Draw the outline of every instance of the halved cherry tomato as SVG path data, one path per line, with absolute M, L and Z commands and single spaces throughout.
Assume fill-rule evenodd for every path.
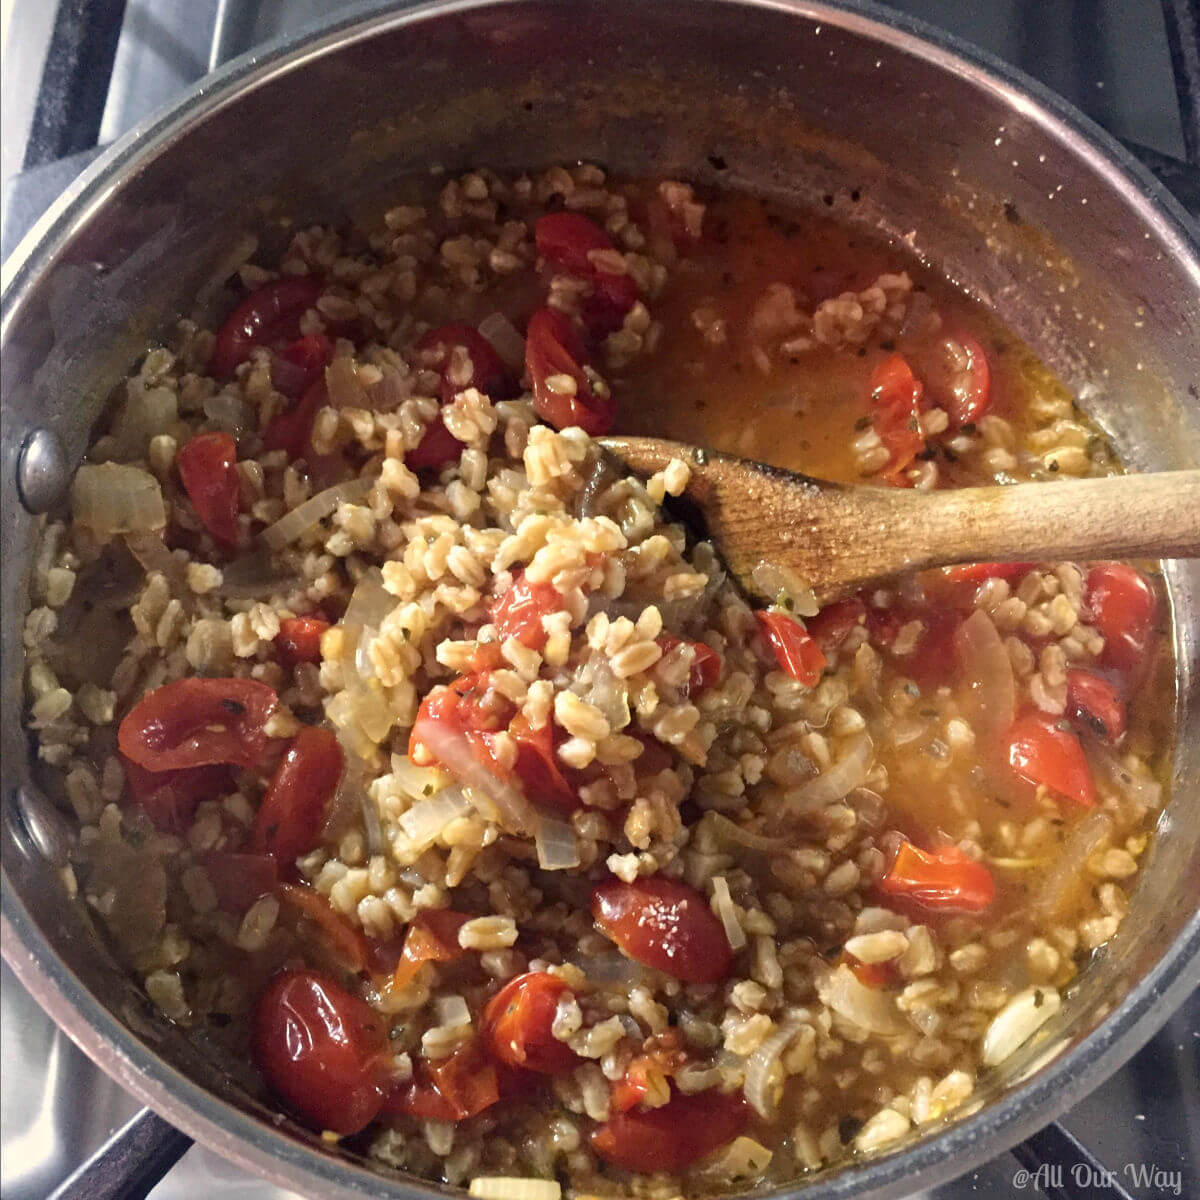
M 257 345 L 294 338 L 304 312 L 314 305 L 323 288 L 323 280 L 313 276 L 283 278 L 267 283 L 251 292 L 226 320 L 218 331 L 208 366 L 210 374 L 219 379 L 231 377 L 238 365 L 245 361 Z
M 332 358 L 335 347 L 331 339 L 322 334 L 311 334 L 296 340 L 279 352 L 273 352 L 271 364 L 271 382 L 276 391 L 291 399 L 298 399 L 320 377 Z
M 606 385 L 594 373 L 590 377 L 584 368 L 584 349 L 568 318 L 557 310 L 542 307 L 533 314 L 527 327 L 526 344 L 526 365 L 532 384 L 536 414 L 558 430 L 577 425 L 593 436 L 600 436 L 611 430 L 617 407 Z M 573 381 L 574 392 L 558 390 L 560 377 Z
M 805 620 L 805 629 L 826 658 L 839 648 L 852 631 L 862 622 L 866 612 L 866 605 L 859 598 L 850 598 L 824 606 L 815 616 Z
M 605 231 L 588 218 L 577 212 L 557 212 L 540 217 L 535 226 L 535 239 L 538 251 L 547 260 L 569 273 L 588 279 L 594 291 L 582 304 L 582 317 L 591 335 L 601 336 L 621 327 L 625 316 L 638 300 L 637 284 L 627 273 L 601 270 L 589 256 L 594 252 L 616 249 Z
M 1009 764 L 1018 777 L 1034 785 L 1043 785 L 1051 792 L 1086 807 L 1095 805 L 1094 781 L 1078 736 L 1045 714 L 1030 712 L 1019 717 L 1010 730 L 1007 739 Z
M 800 621 L 781 610 L 772 608 L 755 614 L 782 670 L 793 678 L 810 687 L 816 685 L 826 664 L 826 659 L 817 643 L 808 633 Z
M 403 988 L 414 978 L 423 963 L 455 961 L 465 953 L 458 941 L 458 930 L 470 919 L 470 915 L 447 909 L 431 910 L 420 911 L 410 924 L 404 942 L 401 956 L 393 975 L 393 988 Z
M 326 898 L 310 886 L 282 883 L 277 889 L 279 897 L 315 926 L 326 944 L 336 957 L 350 969 L 356 972 L 365 972 L 372 963 L 371 946 L 365 935 L 334 909 Z
M 551 1028 L 560 997 L 570 989 L 564 981 L 547 972 L 528 972 L 510 981 L 484 1008 L 481 1029 L 482 1036 L 494 1057 L 508 1066 L 523 1068 L 544 1074 L 555 1074 L 571 1069 L 580 1059 L 564 1042 L 554 1037 Z
M 235 544 L 238 536 L 238 518 L 240 490 L 240 479 L 237 467 L 237 445 L 232 435 L 224 432 L 210 432 L 192 436 L 178 453 L 177 463 L 181 480 L 197 515 L 214 538 L 225 546 Z
M 1070 715 L 1098 736 L 1110 742 L 1116 742 L 1125 731 L 1127 717 L 1125 701 L 1113 683 L 1098 674 L 1080 669 L 1072 669 L 1067 671 L 1067 708 Z
M 702 642 L 685 640 L 664 632 L 656 640 L 658 645 L 662 647 L 664 654 L 668 653 L 678 645 L 685 644 L 691 647 L 693 651 L 692 663 L 689 674 L 688 693 L 689 698 L 697 695 L 719 681 L 722 665 L 721 655 Z
M 968 334 L 959 334 L 943 342 L 943 350 L 952 364 L 948 384 L 948 393 L 942 400 L 950 419 L 951 427 L 957 428 L 977 420 L 987 412 L 991 402 L 991 372 L 985 351 L 977 339 Z
M 549 720 L 539 729 L 532 728 L 524 715 L 519 713 L 510 724 L 508 732 L 517 747 L 517 758 L 511 772 L 520 782 L 522 792 L 531 802 L 553 808 L 567 814 L 574 812 L 582 803 L 576 789 L 569 784 L 560 767 L 555 754 L 553 731 Z
M 277 705 L 277 695 L 268 685 L 254 680 L 237 678 L 216 679 L 188 677 L 166 685 L 146 694 L 129 712 L 119 726 L 118 745 L 123 755 L 140 767 L 156 772 L 216 764 L 231 764 L 250 769 L 258 765 L 268 741 L 264 726 Z
M 590 1139 L 593 1150 L 608 1163 L 632 1171 L 647 1173 L 661 1171 L 677 1173 L 731 1141 L 745 1130 L 750 1118 L 750 1109 L 741 1095 L 724 1095 L 714 1090 L 692 1095 L 675 1095 L 666 1105 L 656 1108 L 619 1113 L 593 1132 Z
M 925 908 L 942 911 L 979 912 L 986 910 L 995 898 L 995 883 L 986 866 L 970 858 L 958 846 L 948 845 L 926 852 L 904 839 L 878 887 L 886 895 L 909 898 Z
M 280 630 L 274 641 L 277 657 L 285 665 L 293 667 L 302 663 L 316 663 L 321 661 L 321 641 L 324 634 L 330 627 L 330 623 L 322 617 L 311 615 L 291 617 L 280 620 Z
M 317 412 L 328 404 L 328 395 L 323 374 L 312 382 L 292 408 L 275 416 L 268 424 L 263 434 L 263 446 L 266 451 L 284 450 L 291 461 L 309 457 L 311 453 L 310 443 L 312 428 Z
M 278 883 L 278 862 L 270 855 L 224 851 L 209 851 L 200 855 L 199 860 L 216 894 L 219 906 L 225 911 L 238 914 L 243 913 L 265 894 L 274 890 Z
M 1105 646 L 1101 656 L 1102 664 L 1130 673 L 1144 664 L 1153 639 L 1157 600 L 1152 585 L 1142 573 L 1131 567 L 1118 563 L 1102 563 L 1092 568 L 1088 575 L 1085 600 L 1093 615 L 1093 626 L 1105 637 Z
M 460 459 L 465 445 L 452 435 L 446 427 L 442 418 L 439 414 L 430 421 L 418 446 L 405 454 L 405 464 L 412 470 L 437 470 Z
M 652 875 L 629 884 L 613 878 L 598 885 L 593 891 L 592 914 L 598 926 L 627 956 L 687 982 L 712 983 L 727 977 L 734 958 L 723 927 L 700 892 L 684 883 Z
M 294 969 L 281 972 L 272 979 L 255 1006 L 253 1033 L 254 1057 L 268 1085 L 303 1122 L 316 1131 L 330 1130 L 346 1137 L 363 1129 L 378 1115 L 384 1101 L 384 1065 L 388 1044 L 386 1021 L 366 1003 L 317 971 Z
M 681 1044 L 681 1036 L 678 1030 L 670 1029 L 666 1033 L 650 1039 L 645 1043 L 641 1052 L 631 1060 L 622 1078 L 614 1085 L 610 1095 L 610 1112 L 622 1113 L 638 1106 L 650 1092 L 653 1079 L 670 1079 L 687 1061 L 687 1055 Z
M 868 607 L 866 617 L 866 624 L 873 643 L 893 656 L 897 666 L 923 689 L 934 688 L 950 682 L 956 671 L 955 633 L 964 619 L 962 613 L 953 609 L 933 606 L 927 603 L 921 606 L 896 603 L 887 608 Z M 894 646 L 904 626 L 915 620 L 921 622 L 922 630 L 912 651 L 906 655 L 895 654 Z
M 147 814 L 157 828 L 167 833 L 184 834 L 191 823 L 197 806 L 203 799 L 217 799 L 231 789 L 230 773 L 226 765 L 210 765 L 191 768 L 156 772 L 149 771 L 122 755 L 126 786 L 133 802 Z
M 498 1077 L 495 1065 L 488 1061 L 477 1042 L 471 1041 L 445 1058 L 437 1060 L 419 1059 L 415 1065 L 413 1078 L 393 1089 L 386 1101 L 386 1111 L 391 1114 L 402 1114 L 424 1119 L 459 1121 L 474 1116 L 495 1104 L 500 1098 Z
M 491 603 L 490 616 L 497 629 L 498 640 L 502 642 L 509 637 L 515 637 L 528 648 L 539 651 L 545 647 L 548 637 L 541 618 L 563 609 L 563 596 L 548 582 L 531 583 L 522 571 L 516 571 L 509 588 Z
M 875 367 L 868 381 L 868 389 L 872 407 L 872 423 L 891 458 L 883 474 L 884 479 L 899 486 L 909 486 L 904 471 L 926 446 L 920 423 L 920 408 L 925 390 L 902 355 L 894 353 Z
M 963 564 L 942 568 L 944 576 L 953 583 L 981 583 L 992 578 L 999 578 L 1011 582 L 1024 577 L 1036 564 L 1030 562 L 987 562 L 981 563 Z
M 343 768 L 343 753 L 335 735 L 328 729 L 305 726 L 297 733 L 275 772 L 256 816 L 251 835 L 251 844 L 257 852 L 271 854 L 286 864 L 315 848 L 319 841 L 327 805 L 337 788 Z

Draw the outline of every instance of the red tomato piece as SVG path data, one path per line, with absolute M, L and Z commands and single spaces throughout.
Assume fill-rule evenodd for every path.
M 386 1102 L 388 1113 L 412 1116 L 417 1118 L 457 1121 L 472 1117 L 494 1105 L 500 1098 L 498 1077 L 494 1064 L 488 1062 L 477 1042 L 470 1042 L 449 1056 L 439 1060 L 418 1059 L 413 1078 L 393 1089 Z
M 300 319 L 306 311 L 314 305 L 323 288 L 323 281 L 313 275 L 279 279 L 265 284 L 251 292 L 226 320 L 217 334 L 209 364 L 209 372 L 218 379 L 230 379 L 238 365 L 247 360 L 255 346 L 293 338 L 298 331 Z
M 147 693 L 129 712 L 119 726 L 118 745 L 123 755 L 140 767 L 157 772 L 217 764 L 230 764 L 249 769 L 257 766 L 268 743 L 264 728 L 277 704 L 276 692 L 267 685 L 253 680 L 236 678 L 218 679 L 187 677 Z
M 1144 664 L 1153 640 L 1157 601 L 1153 587 L 1144 574 L 1122 563 L 1102 563 L 1092 568 L 1088 575 L 1085 600 L 1093 615 L 1093 626 L 1105 637 L 1105 646 L 1100 659 L 1103 664 L 1127 672 L 1133 672 Z
M 311 452 L 310 442 L 313 423 L 317 412 L 329 402 L 323 374 L 315 379 L 292 408 L 274 417 L 267 426 L 263 434 L 263 446 L 266 451 L 284 450 L 291 461 L 309 456 Z
M 509 733 L 517 747 L 517 758 L 512 770 L 519 782 L 523 793 L 531 802 L 553 808 L 569 815 L 582 805 L 578 793 L 567 781 L 556 759 L 552 728 L 549 721 L 538 729 L 533 729 L 523 714 L 518 714 L 510 724 Z
M 529 972 L 510 981 L 484 1008 L 481 1033 L 492 1055 L 502 1063 L 544 1074 L 556 1074 L 570 1069 L 580 1061 L 570 1047 L 553 1036 L 551 1028 L 559 998 L 569 990 L 565 982 L 548 972 Z
M 1045 714 L 1030 712 L 1019 717 L 1010 729 L 1007 739 L 1009 765 L 1018 777 L 1031 784 L 1044 786 L 1054 794 L 1086 807 L 1095 805 L 1094 782 L 1083 749 L 1076 735 Z
M 749 1123 L 750 1109 L 741 1095 L 724 1095 L 715 1091 L 707 1091 L 692 1095 L 675 1095 L 666 1105 L 656 1108 L 618 1113 L 591 1134 L 591 1146 L 607 1163 L 632 1171 L 647 1173 L 662 1171 L 678 1173 L 695 1161 L 710 1154 L 740 1135 Z
M 943 401 L 954 429 L 976 421 L 987 412 L 991 403 L 991 371 L 986 354 L 979 341 L 967 333 L 944 340 L 943 349 L 951 365 L 948 392 Z
M 237 445 L 232 435 L 223 431 L 197 434 L 189 439 L 178 453 L 177 464 L 181 480 L 197 515 L 214 538 L 223 545 L 233 545 L 237 542 L 240 489 L 240 478 L 237 468 Z
M 684 883 L 654 876 L 627 883 L 613 878 L 600 884 L 593 890 L 592 913 L 597 925 L 627 956 L 687 982 L 712 983 L 726 978 L 734 959 L 722 925 L 701 893 Z
M 584 301 L 582 314 L 585 325 L 593 335 L 600 336 L 620 328 L 625 316 L 638 300 L 638 290 L 635 281 L 626 273 L 602 270 L 590 257 L 593 252 L 615 250 L 614 244 L 607 233 L 587 217 L 575 212 L 557 212 L 540 217 L 535 226 L 535 239 L 539 255 L 568 273 L 588 279 L 592 283 L 593 294 Z
M 403 988 L 414 978 L 423 963 L 455 961 L 465 953 L 458 941 L 458 931 L 472 916 L 446 909 L 442 910 L 422 910 L 410 923 L 400 958 L 393 975 L 393 987 Z
M 699 694 L 719 681 L 722 668 L 722 661 L 720 655 L 702 642 L 688 641 L 664 632 L 656 640 L 658 645 L 662 647 L 664 655 L 683 643 L 693 649 L 693 658 L 689 674 L 688 693 L 689 698 Z
M 942 846 L 932 851 L 924 851 L 905 839 L 879 885 L 879 890 L 887 895 L 907 898 L 928 909 L 959 912 L 982 912 L 990 906 L 995 897 L 995 883 L 986 866 L 972 859 L 955 845 Z
M 1115 685 L 1100 675 L 1079 668 L 1067 671 L 1067 706 L 1069 714 L 1093 733 L 1111 743 L 1115 743 L 1125 732 L 1127 720 L 1126 703 Z
M 1012 582 L 1024 577 L 1036 564 L 1029 562 L 989 562 L 983 563 L 963 564 L 942 568 L 944 576 L 952 582 L 977 584 L 993 578 L 999 578 Z
M 442 375 L 442 401 L 447 404 L 460 392 L 472 387 L 494 399 L 504 398 L 508 390 L 507 374 L 502 361 L 489 341 L 473 327 L 456 321 L 431 330 L 418 341 L 415 348 L 424 364 Z
M 755 614 L 782 670 L 808 687 L 816 685 L 826 664 L 826 659 L 819 646 L 800 621 L 781 610 L 772 608 Z
M 147 814 L 159 830 L 179 835 L 185 833 L 201 800 L 218 798 L 230 790 L 231 782 L 229 770 L 223 764 L 157 772 L 148 771 L 122 755 L 126 786 L 133 802 Z
M 368 1005 L 326 976 L 312 970 L 286 970 L 275 976 L 259 999 L 254 1012 L 253 1041 L 255 1059 L 268 1085 L 303 1122 L 316 1131 L 330 1130 L 344 1136 L 359 1132 L 377 1117 L 384 1101 L 384 1065 L 388 1044 L 386 1021 Z
M 275 390 L 292 399 L 299 399 L 315 381 L 323 376 L 324 369 L 331 361 L 335 348 L 333 342 L 323 334 L 311 334 L 296 340 L 279 352 L 272 355 L 271 381 Z
M 305 726 L 297 733 L 275 772 L 256 816 L 251 835 L 251 844 L 257 852 L 270 854 L 287 863 L 315 848 L 319 841 L 327 805 L 335 792 L 343 770 L 343 753 L 335 735 L 330 730 Z
M 416 448 L 406 453 L 404 462 L 412 471 L 427 470 L 438 470 L 447 465 L 459 461 L 465 445 L 452 435 L 446 427 L 441 416 L 436 416 L 428 425 L 422 439 Z
M 237 914 L 243 913 L 263 895 L 274 890 L 278 883 L 278 862 L 269 855 L 223 851 L 211 851 L 200 855 L 200 861 L 217 896 L 219 905 L 225 911 Z
M 651 1090 L 652 1081 L 656 1077 L 668 1079 L 687 1063 L 687 1055 L 682 1046 L 679 1031 L 672 1029 L 659 1036 L 648 1040 L 640 1053 L 631 1060 L 622 1079 L 615 1084 L 610 1095 L 610 1110 L 615 1113 L 626 1112 L 642 1103 Z
M 894 353 L 875 367 L 868 381 L 868 389 L 872 407 L 872 424 L 891 457 L 883 476 L 888 482 L 901 486 L 909 486 L 903 473 L 926 446 L 920 423 L 920 408 L 924 392 L 923 387 L 902 355 Z
M 497 629 L 497 638 L 501 643 L 509 637 L 515 637 L 528 648 L 539 651 L 545 647 L 548 637 L 542 623 L 542 618 L 563 609 L 563 597 L 551 584 L 543 582 L 535 583 L 528 581 L 523 571 L 516 571 L 508 589 L 491 603 L 490 616 Z
M 283 883 L 278 886 L 279 897 L 313 924 L 333 954 L 350 969 L 360 973 L 367 970 L 372 961 L 371 946 L 365 935 L 334 910 L 326 898 L 313 888 L 306 885 Z
M 280 632 L 273 641 L 279 661 L 288 666 L 294 667 L 302 663 L 318 663 L 321 659 L 321 640 L 330 623 L 322 617 L 312 615 L 298 616 L 280 620 Z
M 814 616 L 805 621 L 806 630 L 826 658 L 839 648 L 852 631 L 862 622 L 866 613 L 866 607 L 862 600 L 854 597 L 825 606 Z
M 584 370 L 584 349 L 568 318 L 556 309 L 543 308 L 536 311 L 529 321 L 526 338 L 526 365 L 533 387 L 535 411 L 539 417 L 557 429 L 577 425 L 593 436 L 600 436 L 611 430 L 615 417 L 616 405 L 606 385 L 594 372 L 590 375 Z M 557 389 L 566 377 L 574 382 L 574 393 Z

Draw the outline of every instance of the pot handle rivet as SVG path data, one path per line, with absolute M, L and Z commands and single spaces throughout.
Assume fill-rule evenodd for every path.
M 66 451 L 60 438 L 53 430 L 38 427 L 28 435 L 19 453 L 17 465 L 17 487 L 22 504 L 32 515 L 47 512 L 62 495 L 70 475 Z

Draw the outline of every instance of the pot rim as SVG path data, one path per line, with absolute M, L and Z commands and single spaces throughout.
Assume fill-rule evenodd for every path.
M 390 1179 L 364 1166 L 331 1156 L 221 1099 L 165 1062 L 83 988 L 38 929 L 5 872 L 0 887 L 0 948 L 22 983 L 68 1036 L 117 1082 L 182 1130 L 234 1162 L 280 1185 L 312 1190 L 323 1196 L 387 1195 L 409 1199 L 460 1193 L 410 1176 Z M 779 1198 L 802 1192 L 806 1200 L 905 1194 L 910 1177 L 927 1187 L 949 1180 L 1009 1148 L 1049 1122 L 1116 1070 L 1143 1045 L 1200 982 L 1200 916 L 1198 912 L 1154 966 L 1088 1036 L 1001 1099 L 912 1145 L 819 1177 L 770 1189 Z M 413 4 L 365 3 L 334 23 L 313 25 L 245 54 L 204 78 L 173 104 L 139 124 L 96 159 L 36 223 L 3 266 L 3 332 L 37 276 L 58 257 L 73 234 L 106 202 L 119 179 L 185 135 L 189 129 L 241 95 L 340 47 L 438 15 L 521 3 L 517 0 L 427 0 Z M 967 79 L 1034 123 L 1123 194 L 1141 222 L 1154 229 L 1200 285 L 1200 233 L 1168 190 L 1122 146 L 1061 97 L 988 53 L 907 15 L 884 10 L 867 0 L 692 0 L 707 5 L 734 4 L 776 11 L 859 34 Z

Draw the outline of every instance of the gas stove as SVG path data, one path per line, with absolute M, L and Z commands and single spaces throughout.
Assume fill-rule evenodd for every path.
M 15 0 L 5 8 L 3 256 L 7 256 L 25 231 L 103 147 L 227 59 L 355 6 L 338 0 L 145 0 Z M 1031 74 L 1081 108 L 1146 162 L 1193 212 L 1200 215 L 1200 2 L 1196 0 L 902 0 L 889 6 L 948 30 Z M 88 1061 L 39 1009 L 5 965 L 0 988 L 2 1193 L 7 1200 L 97 1196 L 101 1185 L 75 1173 L 99 1168 L 106 1145 L 130 1145 L 118 1135 L 133 1122 L 160 1145 L 138 1186 L 111 1195 L 169 1200 L 281 1200 L 296 1195 L 257 1180 L 217 1155 L 147 1122 L 138 1103 Z M 923 1190 L 915 1179 L 913 1197 L 954 1200 L 970 1197 L 1200 1197 L 1200 996 L 1198 992 L 1123 1070 L 1029 1143 L 940 1188 Z

